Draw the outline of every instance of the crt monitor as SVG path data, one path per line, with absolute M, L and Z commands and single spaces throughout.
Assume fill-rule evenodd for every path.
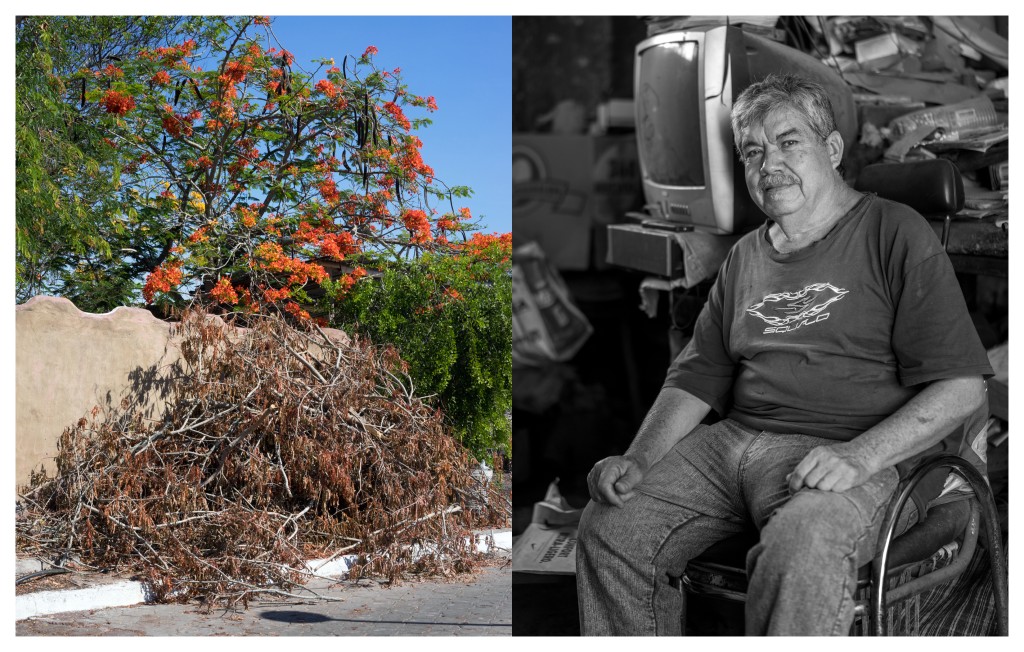
M 844 141 L 849 145 L 856 131 L 855 109 L 849 88 L 829 67 L 803 52 L 729 26 L 714 25 L 667 32 L 650 37 L 636 46 L 635 101 L 638 145 L 646 212 L 655 224 L 683 225 L 714 233 L 729 234 L 750 230 L 766 218 L 749 198 L 732 136 L 730 117 L 733 99 L 747 86 L 773 72 L 791 71 L 816 80 L 828 89 Z

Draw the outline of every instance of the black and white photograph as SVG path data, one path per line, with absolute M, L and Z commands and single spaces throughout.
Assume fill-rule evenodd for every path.
M 1009 64 L 1009 16 L 512 16 L 512 443 L 514 636 L 1007 636 L 1008 628 Z

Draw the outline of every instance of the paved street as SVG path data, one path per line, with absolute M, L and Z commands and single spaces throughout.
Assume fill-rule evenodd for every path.
M 441 636 L 499 636 L 512 634 L 512 601 L 511 566 L 493 566 L 469 580 L 408 582 L 395 587 L 311 584 L 319 592 L 341 600 L 337 602 L 252 602 L 247 610 L 226 613 L 222 610 L 203 615 L 194 605 L 147 605 L 44 616 L 16 622 L 16 634 L 20 636 L 304 636 L 360 635 Z

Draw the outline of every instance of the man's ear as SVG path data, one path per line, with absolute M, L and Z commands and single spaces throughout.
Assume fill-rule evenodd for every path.
M 833 168 L 839 167 L 842 161 L 844 150 L 844 142 L 842 137 L 838 131 L 832 131 L 826 138 L 826 144 L 829 150 L 830 159 Z

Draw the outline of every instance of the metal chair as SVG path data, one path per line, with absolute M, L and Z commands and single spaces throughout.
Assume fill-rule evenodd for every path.
M 995 502 L 986 480 L 974 467 L 955 455 L 941 454 L 927 458 L 916 467 L 889 504 L 880 533 L 876 557 L 859 570 L 854 632 L 883 636 L 887 634 L 887 607 L 920 595 L 958 576 L 968 567 L 976 551 L 981 524 L 986 534 L 991 565 L 998 633 L 1006 635 L 1008 628 L 1007 595 L 1007 572 Z M 756 533 L 746 533 L 718 543 L 690 562 L 681 580 L 682 589 L 695 596 L 708 596 L 740 602 L 746 601 L 747 579 L 745 568 L 746 551 L 756 542 Z M 975 496 L 931 508 L 926 518 L 898 537 L 893 537 L 897 519 L 915 487 L 928 473 L 944 467 L 960 475 L 974 490 Z

